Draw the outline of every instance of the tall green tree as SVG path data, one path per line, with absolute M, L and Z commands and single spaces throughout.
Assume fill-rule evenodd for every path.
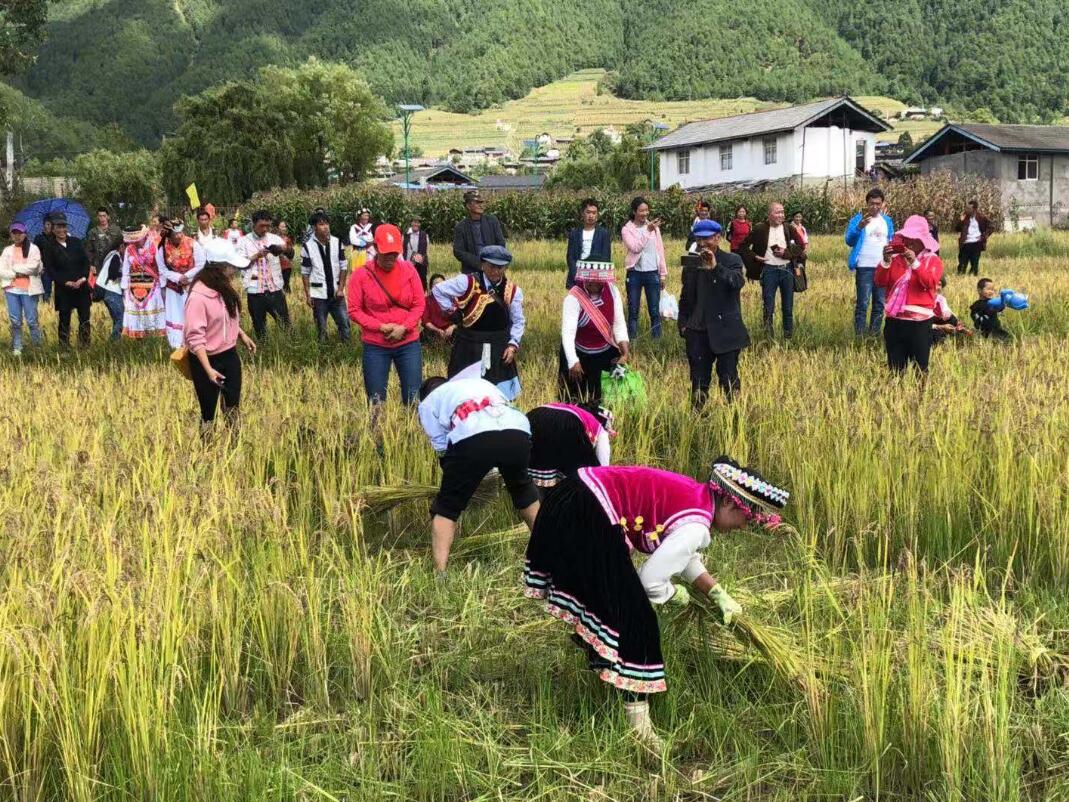
M 306 188 L 325 185 L 332 176 L 348 180 L 361 180 L 380 155 L 388 155 L 393 145 L 386 104 L 373 94 L 365 82 L 348 66 L 311 61 L 294 69 L 267 67 L 259 72 L 257 80 L 229 82 L 181 100 L 174 107 L 180 122 L 176 135 L 166 138 L 161 153 L 164 186 L 170 198 L 182 198 L 186 186 L 195 181 L 202 197 L 216 203 L 241 203 L 257 191 L 288 186 Z
M 617 144 L 600 128 L 587 137 L 573 143 L 557 166 L 548 182 L 550 186 L 578 190 L 593 187 L 624 192 L 649 188 L 650 153 L 641 149 L 653 141 L 655 132 L 649 123 L 629 125 Z M 656 184 L 657 174 L 655 165 L 654 178 Z
M 43 37 L 47 18 L 47 7 L 49 0 L 3 0 L 0 4 L 0 74 L 11 75 L 18 73 L 31 63 Z
M 109 208 L 115 221 L 124 225 L 133 225 L 146 219 L 149 212 L 161 201 L 161 184 L 156 154 L 146 150 L 118 153 L 103 149 L 97 149 L 76 157 L 70 164 L 69 175 L 74 179 L 78 198 L 91 210 L 103 205 Z

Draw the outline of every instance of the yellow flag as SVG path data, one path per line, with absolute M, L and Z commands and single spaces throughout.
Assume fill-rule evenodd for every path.
M 195 183 L 191 183 L 185 190 L 190 202 L 192 209 L 198 209 L 201 205 L 199 197 Z

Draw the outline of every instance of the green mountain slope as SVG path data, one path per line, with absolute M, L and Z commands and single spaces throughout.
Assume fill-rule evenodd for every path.
M 245 77 L 267 63 L 294 64 L 313 56 L 354 64 L 390 102 L 419 102 L 461 112 L 488 108 L 587 66 L 613 70 L 617 93 L 624 97 L 671 100 L 749 96 L 764 100 L 791 101 L 844 92 L 895 95 L 909 100 L 951 103 L 969 109 L 986 106 L 1004 120 L 1034 120 L 1060 115 L 1069 108 L 1069 23 L 1057 0 L 894 0 L 861 6 L 834 0 L 714 0 L 698 5 L 686 0 L 653 0 L 636 7 L 619 0 L 478 0 L 321 0 L 312 4 L 273 0 L 66 0 L 56 4 L 47 42 L 19 86 L 56 113 L 69 114 L 98 125 L 117 120 L 138 142 L 154 144 L 175 125 L 170 107 L 177 98 L 230 78 Z

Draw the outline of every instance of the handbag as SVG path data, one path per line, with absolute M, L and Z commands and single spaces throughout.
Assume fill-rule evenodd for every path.
M 190 355 L 187 346 L 180 346 L 171 352 L 170 357 L 171 363 L 180 374 L 189 381 L 192 381 L 190 362 Z
M 808 280 L 805 265 L 796 261 L 793 272 L 794 286 L 794 293 L 802 293 L 806 291 L 808 287 Z
M 623 365 L 619 365 L 611 371 L 603 371 L 601 379 L 602 397 L 604 406 L 616 410 L 623 407 L 629 407 L 639 411 L 647 405 L 647 395 L 644 381 L 639 373 Z

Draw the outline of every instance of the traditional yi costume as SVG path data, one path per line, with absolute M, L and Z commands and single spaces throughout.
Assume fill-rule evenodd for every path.
M 431 514 L 456 521 L 467 506 L 484 477 L 494 468 L 498 469 L 516 509 L 523 510 L 538 500 L 538 492 L 528 475 L 530 447 L 530 427 L 526 417 L 513 407 L 497 387 L 478 376 L 474 364 L 469 371 L 442 384 L 427 395 L 418 406 L 419 420 L 440 458 L 442 478 L 439 492 L 431 507 Z
M 600 402 L 602 373 L 611 371 L 621 354 L 620 345 L 628 341 L 627 322 L 621 297 L 615 285 L 615 268 L 611 262 L 578 261 L 576 265 L 575 285 L 570 289 L 564 300 L 562 312 L 560 364 L 560 382 L 562 397 L 592 402 Z M 583 367 L 583 377 L 577 380 L 570 377 L 569 370 L 577 363 Z M 601 290 L 593 297 L 586 289 L 587 282 L 601 284 Z
M 176 225 L 174 230 L 182 236 L 178 245 L 173 244 L 170 237 L 165 237 L 157 249 L 156 258 L 157 271 L 164 286 L 166 329 L 168 341 L 172 348 L 178 348 L 183 344 L 184 336 L 185 306 L 188 296 L 188 291 L 192 281 L 205 265 L 205 254 L 203 248 L 197 241 L 183 233 L 181 227 Z
M 449 313 L 459 309 L 460 319 L 448 366 L 448 374 L 451 378 L 477 361 L 481 366 L 481 377 L 497 386 L 510 402 L 519 396 L 520 388 L 516 359 L 506 365 L 503 359 L 506 349 L 511 346 L 518 349 L 525 330 L 522 290 L 505 276 L 495 285 L 481 272 L 463 274 L 439 283 L 432 290 L 432 295 L 444 312 Z M 512 255 L 502 246 L 485 246 L 480 253 L 480 259 L 504 267 L 512 261 Z
M 754 522 L 773 527 L 781 521 L 775 511 L 784 507 L 790 494 L 723 456 L 715 462 L 709 482 L 649 467 L 587 467 L 560 483 L 543 501 L 527 551 L 524 576 L 527 596 L 545 600 L 547 613 L 572 625 L 600 679 L 624 691 L 645 694 L 667 690 L 658 623 L 653 604 L 661 604 L 686 591 L 672 584 L 677 574 L 690 583 L 707 572 L 699 552 L 708 546 L 716 505 L 728 497 Z M 630 555 L 636 551 L 649 556 L 640 569 L 635 568 Z
M 123 332 L 124 336 L 135 338 L 164 336 L 166 332 L 166 316 L 163 292 L 157 260 L 158 240 L 146 226 L 124 230 L 125 251 L 123 256 L 121 286 L 124 301 Z
M 544 489 L 552 488 L 569 476 L 575 476 L 579 468 L 610 464 L 611 456 L 610 437 L 616 435 L 612 428 L 612 415 L 609 410 L 590 405 L 586 407 L 560 403 L 550 403 L 531 410 L 527 416 L 530 424 L 532 445 L 529 474 L 536 485 Z

